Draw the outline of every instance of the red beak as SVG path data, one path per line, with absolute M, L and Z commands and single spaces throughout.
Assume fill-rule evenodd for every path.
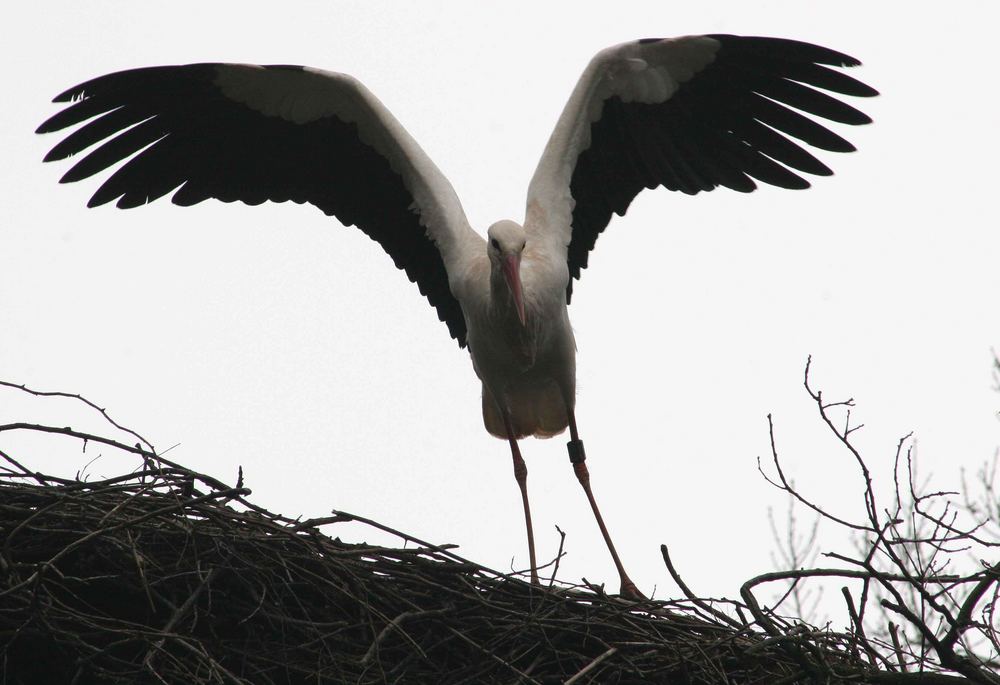
M 520 255 L 510 255 L 503 258 L 502 267 L 505 279 L 513 297 L 520 322 L 524 326 L 526 322 L 522 293 L 521 281 L 519 273 L 520 263 Z

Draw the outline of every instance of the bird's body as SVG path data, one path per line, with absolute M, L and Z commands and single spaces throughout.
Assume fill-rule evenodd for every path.
M 487 254 L 467 274 L 469 283 L 458 290 L 468 329 L 467 342 L 475 371 L 483 383 L 483 416 L 486 429 L 497 437 L 508 438 L 498 406 L 508 407 L 515 438 L 531 436 L 550 437 L 564 431 L 568 425 L 567 402 L 572 411 L 575 397 L 575 343 L 564 294 L 569 278 L 565 262 L 551 259 L 549 254 L 526 241 L 519 268 L 525 321 L 521 326 L 515 301 L 499 268 L 493 267 Z M 517 243 L 526 238 L 523 229 L 511 220 L 495 223 L 492 230 Z
M 209 198 L 258 204 L 266 200 L 308 202 L 367 233 L 418 286 L 460 345 L 469 347 L 473 366 L 483 385 L 483 417 L 488 432 L 509 441 L 525 511 L 533 580 L 535 560 L 524 464 L 516 440 L 528 436 L 549 437 L 570 428 L 569 454 L 619 571 L 624 593 L 638 594 L 621 565 L 593 498 L 575 419 L 575 341 L 568 315 L 572 278 L 579 278 L 597 239 L 614 214 L 622 215 L 640 190 L 662 186 L 692 195 L 721 185 L 745 193 L 756 188 L 755 180 L 785 188 L 809 187 L 800 174 L 830 175 L 829 168 L 793 139 L 822 150 L 847 152 L 854 146 L 805 114 L 850 125 L 869 123 L 869 117 L 822 91 L 864 97 L 876 91 L 830 66 L 854 66 L 858 60 L 826 48 L 783 39 L 714 35 L 632 41 L 600 51 L 585 69 L 560 116 L 529 185 L 524 222 L 497 221 L 484 238 L 471 228 L 452 186 L 386 107 L 354 77 L 305 67 L 210 64 L 141 68 L 102 76 L 72 88 L 55 99 L 73 103 L 38 127 L 44 133 L 82 124 L 51 150 L 46 162 L 89 151 L 61 180 L 78 181 L 126 160 L 92 196 L 90 207 L 115 200 L 120 208 L 137 207 L 173 191 L 173 203 L 188 206 Z

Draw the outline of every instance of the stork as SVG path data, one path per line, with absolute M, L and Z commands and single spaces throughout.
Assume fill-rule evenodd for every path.
M 526 436 L 550 437 L 569 429 L 568 455 L 620 576 L 623 596 L 643 597 L 623 567 L 594 497 L 575 415 L 575 340 L 568 316 L 573 278 L 579 278 L 598 237 L 614 214 L 623 215 L 641 189 L 662 186 L 691 195 L 721 186 L 745 193 L 755 189 L 756 181 L 793 190 L 810 186 L 800 174 L 831 175 L 831 170 L 796 141 L 827 151 L 852 152 L 852 144 L 807 115 L 851 125 L 870 123 L 870 117 L 825 92 L 866 98 L 878 92 L 835 68 L 859 65 L 855 58 L 817 45 L 779 38 L 705 35 L 631 41 L 602 50 L 590 61 L 569 97 L 529 184 L 523 225 L 507 219 L 490 225 L 485 239 L 470 226 L 453 187 L 385 106 L 361 83 L 349 75 L 300 66 L 206 63 L 133 69 L 101 76 L 64 91 L 54 101 L 71 103 L 38 127 L 39 134 L 76 127 L 44 157 L 52 162 L 89 150 L 60 180 L 77 182 L 124 161 L 97 189 L 87 206 L 115 202 L 120 209 L 147 204 L 173 191 L 172 203 L 189 207 L 209 198 L 255 205 L 265 201 L 310 203 L 347 225 L 356 225 L 383 248 L 429 301 L 460 347 L 468 347 L 474 369 L 482 383 L 482 413 L 487 432 L 508 441 L 524 510 L 532 583 L 538 579 L 525 464 L 517 442 Z

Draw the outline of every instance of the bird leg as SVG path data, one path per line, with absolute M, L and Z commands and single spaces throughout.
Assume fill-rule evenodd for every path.
M 631 599 L 646 599 L 628 576 L 619 557 L 601 514 L 590 486 L 590 474 L 585 462 L 586 457 L 583 444 L 579 437 L 573 410 L 567 407 L 571 440 L 567 445 L 570 458 L 577 478 L 584 490 L 617 570 L 620 576 L 621 582 L 620 594 Z
M 526 482 L 527 478 L 527 469 L 519 449 L 509 414 L 505 409 L 501 410 L 512 454 L 514 471 L 514 475 L 521 492 L 526 526 L 529 556 L 531 581 L 533 585 L 540 585 L 537 568 L 532 525 Z

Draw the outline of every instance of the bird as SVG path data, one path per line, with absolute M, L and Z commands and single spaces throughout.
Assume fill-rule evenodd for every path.
M 805 175 L 826 176 L 833 172 L 808 149 L 849 153 L 855 146 L 819 121 L 856 125 L 871 123 L 869 116 L 834 96 L 871 97 L 878 91 L 841 70 L 861 63 L 849 55 L 814 44 L 785 38 L 707 34 L 628 41 L 599 51 L 588 63 L 566 102 L 528 185 L 524 221 L 504 219 L 489 225 L 485 237 L 472 228 L 452 185 L 385 105 L 354 76 L 304 66 L 207 63 L 136 68 L 100 76 L 64 91 L 53 102 L 70 103 L 37 127 L 38 134 L 71 129 L 45 156 L 47 163 L 83 154 L 59 181 L 75 183 L 123 163 L 102 182 L 87 204 L 135 208 L 170 194 L 174 205 L 191 206 L 208 199 L 257 205 L 266 201 L 310 203 L 347 226 L 357 226 L 380 246 L 419 289 L 460 348 L 467 348 L 482 387 L 481 400 L 485 430 L 508 443 L 524 513 L 532 584 L 539 584 L 525 463 L 518 442 L 528 436 L 551 437 L 569 430 L 568 456 L 620 577 L 622 597 L 644 598 L 624 568 L 594 496 L 576 418 L 576 343 L 568 313 L 574 279 L 579 279 L 598 238 L 614 215 L 623 216 L 641 190 L 661 187 L 691 195 L 723 187 L 746 194 L 760 183 L 793 190 L 811 186 Z

